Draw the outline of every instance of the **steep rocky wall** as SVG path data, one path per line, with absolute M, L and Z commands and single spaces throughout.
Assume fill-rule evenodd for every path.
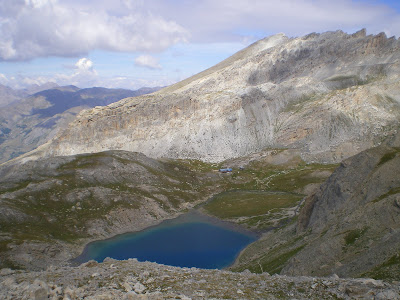
M 367 37 L 364 30 L 352 35 L 338 31 L 290 39 L 282 35 L 269 37 L 254 44 L 214 67 L 190 78 L 149 96 L 126 99 L 106 107 L 100 107 L 81 113 L 68 129 L 35 154 L 40 156 L 65 155 L 114 149 L 121 149 L 142 152 L 152 157 L 195 158 L 210 161 L 217 161 L 240 156 L 268 147 L 285 147 L 301 149 L 302 155 L 307 161 L 336 162 L 382 142 L 382 137 L 397 130 L 400 113 L 399 83 L 400 51 L 399 41 L 381 34 Z

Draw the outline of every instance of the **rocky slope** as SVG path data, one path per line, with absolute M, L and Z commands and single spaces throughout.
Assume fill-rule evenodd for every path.
M 264 237 L 244 251 L 233 269 L 238 270 L 246 268 L 256 272 L 264 271 L 289 275 L 301 275 L 324 276 L 335 273 L 340 276 L 353 277 L 367 276 L 389 280 L 399 280 L 400 262 L 399 256 L 400 242 L 400 166 L 400 133 L 378 147 L 367 150 L 344 161 L 315 194 L 307 198 L 296 222 L 276 231 L 267 233 Z
M 50 265 L 67 264 L 68 260 L 79 255 L 87 243 L 93 240 L 111 237 L 120 233 L 140 230 L 158 223 L 165 219 L 174 217 L 206 199 L 218 188 L 212 186 L 218 173 L 204 176 L 189 169 L 182 163 L 170 161 L 157 161 L 141 154 L 122 151 L 112 151 L 102 153 L 53 158 L 20 164 L 8 164 L 0 168 L 0 267 L 24 268 L 37 270 L 45 268 Z
M 2 108 L 0 112 L 0 163 L 4 162 L 31 150 L 46 142 L 67 126 L 76 116 L 80 111 L 100 105 L 107 105 L 127 97 L 137 96 L 156 91 L 159 88 L 145 88 L 135 91 L 119 89 L 91 88 L 81 89 L 71 85 L 64 87 L 59 87 L 43 90 Z
M 70 258 L 77 256 L 86 244 L 95 239 L 108 238 L 120 233 L 139 230 L 186 212 L 193 207 L 209 215 L 236 223 L 259 232 L 278 226 L 292 217 L 303 197 L 313 192 L 333 171 L 335 165 L 306 165 L 293 150 L 268 150 L 216 165 L 193 160 L 153 160 L 141 154 L 123 151 L 114 151 L 44 159 L 22 163 L 18 160 L 8 162 L 0 167 L 0 267 L 24 268 L 37 270 L 44 269 L 50 265 L 66 265 Z M 226 164 L 231 166 L 234 172 L 224 174 L 216 171 Z M 236 200 L 220 205 L 232 192 Z
M 126 99 L 105 107 L 85 111 L 59 136 L 31 157 L 64 155 L 118 149 L 141 152 L 151 157 L 192 158 L 215 162 L 234 157 L 238 157 L 270 147 L 301 149 L 301 156 L 307 161 L 336 162 L 380 143 L 384 137 L 398 129 L 400 113 L 400 41 L 393 38 L 387 38 L 383 33 L 373 36 L 362 30 L 351 35 L 338 31 L 293 38 L 280 34 L 263 39 L 215 66 L 203 72 L 149 96 Z
M 140 263 L 135 260 L 121 261 L 107 259 L 102 264 L 90 261 L 76 268 L 67 267 L 61 268 L 53 267 L 41 272 L 35 272 L 13 271 L 9 269 L 1 269 L 0 274 L 0 299 L 7 299 L 115 299 L 220 299 L 373 299 L 377 300 L 390 299 L 400 299 L 400 291 L 398 283 L 390 284 L 371 279 L 341 279 L 336 276 L 329 278 L 272 276 L 266 273 L 260 274 L 253 274 L 249 272 L 235 273 L 217 270 L 205 270 L 193 268 L 179 268 L 146 262 Z

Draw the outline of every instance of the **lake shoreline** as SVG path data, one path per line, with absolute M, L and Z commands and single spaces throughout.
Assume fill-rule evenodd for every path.
M 200 211 L 198 207 L 171 219 L 167 219 L 157 224 L 145 228 L 139 231 L 125 233 L 116 235 L 106 239 L 92 241 L 86 244 L 81 254 L 69 261 L 71 266 L 77 266 L 90 260 L 88 250 L 96 243 L 118 242 L 133 235 L 137 236 L 153 230 L 157 228 L 163 229 L 164 228 L 168 228 L 175 225 L 180 226 L 186 224 L 202 223 L 214 226 L 232 232 L 247 236 L 252 240 L 249 244 L 245 245 L 235 256 L 232 262 L 225 266 L 219 269 L 227 269 L 234 264 L 240 253 L 251 243 L 259 239 L 260 233 L 255 232 L 243 227 L 243 226 L 211 216 Z

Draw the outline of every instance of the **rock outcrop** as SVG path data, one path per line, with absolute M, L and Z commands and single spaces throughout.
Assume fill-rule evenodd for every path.
M 266 270 L 288 275 L 301 275 L 324 276 L 335 274 L 345 277 L 360 277 L 367 276 L 380 279 L 398 280 L 400 268 L 399 250 L 400 246 L 400 173 L 400 133 L 377 147 L 364 151 L 344 161 L 313 196 L 307 198 L 296 222 L 280 230 L 266 234 L 262 239 L 245 250 L 235 268 L 240 269 L 242 263 L 254 271 Z
M 367 35 L 364 30 L 351 35 L 338 31 L 293 38 L 280 34 L 263 39 L 207 70 L 149 96 L 126 99 L 105 107 L 98 107 L 81 113 L 78 117 L 63 133 L 30 157 L 66 155 L 116 149 L 141 152 L 151 157 L 192 158 L 215 162 L 248 154 L 268 147 L 301 149 L 302 157 L 305 161 L 337 162 L 366 149 L 380 144 L 384 137 L 396 131 L 399 125 L 400 109 L 400 41 L 394 38 L 387 38 L 385 34 Z
M 249 272 L 235 273 L 218 270 L 205 270 L 193 268 L 180 268 L 155 264 L 148 262 L 141 263 L 136 260 L 120 261 L 107 259 L 102 263 L 90 261 L 76 268 L 67 267 L 61 268 L 53 267 L 41 272 L 14 271 L 7 269 L 0 270 L 0 299 L 127 299 L 181 299 L 185 300 L 194 299 L 374 299 L 378 300 L 389 299 L 400 299 L 400 290 L 398 284 L 393 284 L 371 279 L 342 279 L 335 276 L 329 278 L 272 276 L 266 273 L 260 274 L 253 274 Z

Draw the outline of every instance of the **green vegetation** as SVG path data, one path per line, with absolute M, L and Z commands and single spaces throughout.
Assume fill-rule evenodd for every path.
M 272 226 L 279 226 L 290 219 L 287 209 L 296 207 L 303 196 L 302 191 L 308 184 L 323 182 L 336 166 L 330 165 L 305 164 L 298 156 L 284 164 L 274 165 L 264 161 L 250 161 L 243 170 L 235 166 L 232 173 L 222 174 L 217 171 L 220 167 L 229 166 L 229 163 L 214 164 L 193 160 L 152 160 L 144 156 L 115 151 L 99 153 L 77 155 L 73 159 L 62 161 L 58 160 L 50 169 L 32 169 L 29 176 L 1 185 L 2 205 L 15 212 L 19 217 L 15 219 L 2 219 L 0 226 L 7 235 L 7 240 L 17 244 L 26 241 L 39 241 L 50 243 L 58 241 L 73 243 L 79 239 L 90 237 L 88 231 L 93 221 L 101 221 L 112 226 L 107 216 L 117 211 L 138 209 L 150 201 L 166 212 L 185 210 L 183 204 L 207 199 L 212 194 L 217 195 L 205 205 L 205 210 L 212 215 L 233 220 L 238 223 L 261 231 Z M 269 149 L 271 156 L 280 155 L 285 149 Z M 1 246 L 0 253 L 8 252 L 7 247 Z M 158 214 L 150 210 L 149 214 L 154 216 Z M 292 249 L 285 252 L 290 256 Z M 279 261 L 284 261 L 283 255 Z
M 391 195 L 397 194 L 400 193 L 400 187 L 397 187 L 390 190 L 390 191 L 373 200 L 373 201 L 371 202 L 376 203 L 390 196 Z
M 261 262 L 262 269 L 267 272 L 271 274 L 279 274 L 282 269 L 284 265 L 289 259 L 302 250 L 305 246 L 300 246 L 288 252 L 282 254 L 277 257 L 274 258 L 274 260 L 264 261 Z
M 368 228 L 365 228 L 361 229 L 355 229 L 347 232 L 344 238 L 345 244 L 347 246 L 349 246 L 353 244 L 366 232 Z
M 372 278 L 379 280 L 391 281 L 394 280 L 399 280 L 400 268 L 400 253 L 398 253 L 391 257 L 386 261 L 380 265 L 377 266 L 370 271 L 365 273 L 361 275 L 361 277 L 365 277 Z
M 306 245 L 302 241 L 302 237 L 300 236 L 292 239 L 288 242 L 278 245 L 266 254 L 260 257 L 252 257 L 251 262 L 243 266 L 233 268 L 234 271 L 243 271 L 244 269 L 248 269 L 252 272 L 257 273 L 267 272 L 270 274 L 279 274 L 287 262 L 291 258 L 303 249 Z M 263 247 L 256 242 L 250 247 L 254 248 Z M 255 251 L 255 253 L 259 253 L 259 251 Z
M 69 242 L 88 237 L 88 224 L 93 220 L 102 220 L 108 222 L 106 216 L 115 210 L 136 209 L 141 207 L 146 199 L 152 199 L 163 209 L 167 211 L 178 208 L 182 202 L 190 202 L 198 199 L 203 191 L 192 187 L 197 184 L 197 179 L 192 171 L 181 165 L 174 162 L 141 161 L 142 155 L 136 158 L 120 156 L 118 153 L 104 152 L 91 154 L 78 155 L 72 160 L 61 164 L 43 174 L 41 170 L 35 170 L 33 179 L 7 183 L 8 184 L 0 186 L 0 192 L 3 196 L 3 206 L 7 207 L 19 215 L 20 219 L 2 219 L 0 226 L 3 232 L 7 233 L 12 241 L 40 241 L 51 242 L 58 240 Z M 6 247 L 0 247 L 0 252 L 7 251 Z M 138 170 L 142 173 L 132 173 L 132 170 Z M 179 167 L 179 173 L 174 169 Z M 96 173 L 91 174 L 93 169 Z
M 274 209 L 284 208 L 293 206 L 302 198 L 298 194 L 255 191 L 233 191 L 221 193 L 213 198 L 213 200 L 206 204 L 204 207 L 207 211 L 213 212 L 213 214 L 221 218 L 229 218 L 245 216 L 247 217 L 252 216 L 257 216 L 265 214 Z
M 329 81 L 342 81 L 354 79 L 358 79 L 359 77 L 355 75 L 339 75 L 332 77 L 326 80 Z
M 377 166 L 383 165 L 385 163 L 395 158 L 400 151 L 400 150 L 394 150 L 396 151 L 386 153 L 386 154 L 382 156 Z
M 227 191 L 216 195 L 208 202 L 204 206 L 205 211 L 209 214 L 222 218 L 230 219 L 254 229 L 261 230 L 277 226 L 290 218 L 290 212 L 286 208 L 294 208 L 304 196 L 302 192 L 307 185 L 320 183 L 326 179 L 336 167 L 335 165 L 305 164 L 299 157 L 295 157 L 284 165 L 272 165 L 262 161 L 253 161 L 248 164 L 244 170 L 235 170 L 230 174 L 225 174 L 212 184 L 218 184 L 223 190 Z M 276 150 L 272 148 L 271 155 L 277 155 L 284 150 L 280 149 Z
M 305 105 L 309 102 L 314 101 L 318 99 L 316 94 L 315 93 L 303 95 L 300 98 L 287 104 L 283 110 L 281 111 L 284 112 L 292 112 L 297 113 L 301 111 Z
M 336 83 L 337 85 L 334 89 L 340 90 L 348 88 L 354 86 L 365 85 L 377 80 L 381 79 L 384 75 L 380 70 L 376 76 L 368 76 L 364 79 L 357 75 L 339 75 L 328 78 L 326 81 Z

